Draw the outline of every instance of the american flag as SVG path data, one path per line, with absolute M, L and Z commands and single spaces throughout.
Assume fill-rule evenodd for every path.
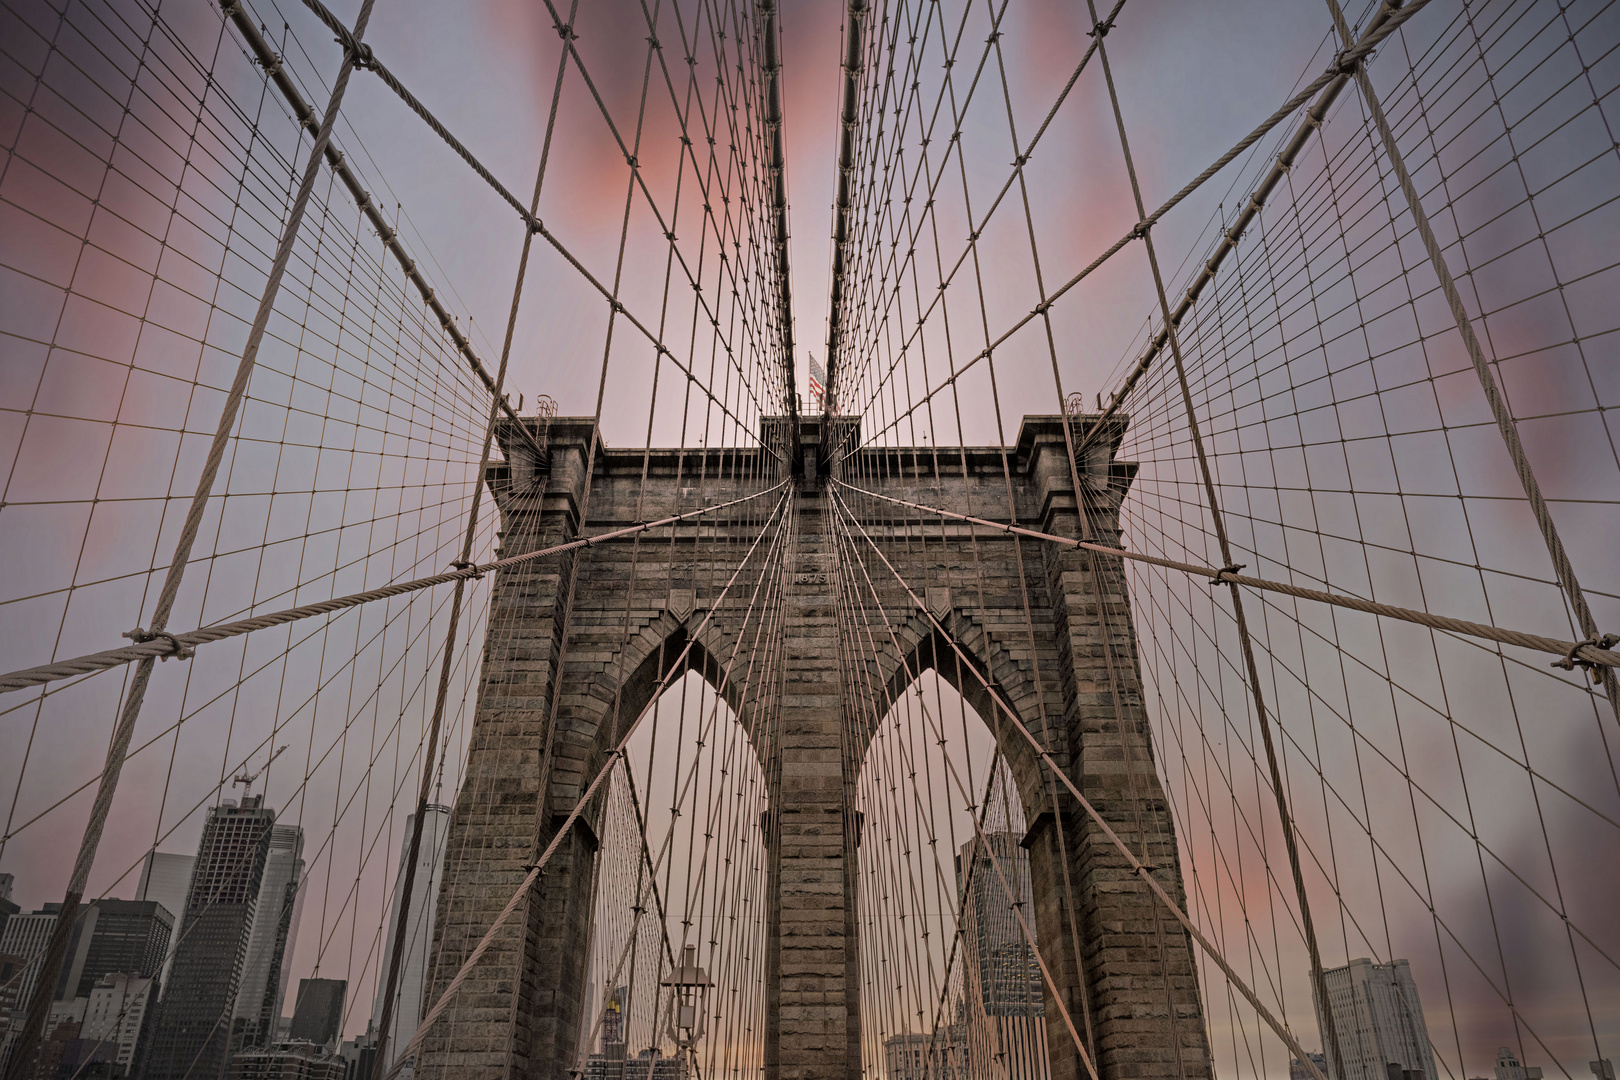
M 810 391 L 819 402 L 824 397 L 826 372 L 811 354 L 808 358 L 810 379 L 809 384 Z

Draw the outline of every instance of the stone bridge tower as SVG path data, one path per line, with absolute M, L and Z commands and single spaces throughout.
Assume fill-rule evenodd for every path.
M 1007 702 L 1175 898 L 1183 895 L 1172 822 L 1156 775 L 1122 573 L 1097 573 L 1092 554 L 957 524 L 890 504 L 867 530 L 925 601 L 925 613 L 891 574 L 871 577 L 886 609 L 905 618 L 893 628 L 899 648 L 843 657 L 835 614 L 834 499 L 859 497 L 828 480 L 819 421 L 805 420 L 784 497 L 792 501 L 784 574 L 773 739 L 755 739 L 775 800 L 761 821 L 775 901 L 768 917 L 766 1064 L 770 1080 L 853 1079 L 861 1074 L 854 825 L 845 765 L 858 769 L 865 746 L 847 747 L 845 714 L 855 676 L 896 700 L 920 671 L 937 669 L 987 721 Z M 428 1001 L 435 1001 L 568 815 L 620 732 L 647 705 L 677 658 L 719 686 L 744 726 L 765 696 L 758 682 L 718 677 L 729 658 L 740 671 L 752 647 L 722 609 L 704 617 L 778 494 L 768 495 L 743 514 L 652 533 L 661 543 L 605 544 L 580 550 L 571 613 L 567 614 L 568 560 L 548 557 L 504 571 L 496 583 L 466 778 L 451 818 Z M 1047 775 L 1025 740 L 1004 730 L 1000 737 L 1024 803 L 1040 951 L 1104 1079 L 1206 1080 L 1210 1069 L 1191 943 L 1087 817 Z M 422 1044 L 417 1076 L 565 1080 L 578 1061 L 596 838 L 585 814 L 562 840 L 540 880 Z M 509 462 L 487 477 L 503 517 L 503 557 L 573 539 L 585 507 L 591 534 L 739 498 L 777 483 L 779 456 L 756 450 L 595 450 L 588 419 L 529 420 L 550 456 L 539 462 L 508 431 L 501 441 Z M 1054 534 L 1081 536 L 1061 416 L 1026 417 L 1013 447 L 870 449 L 840 471 L 872 491 L 1005 521 L 1009 482 L 1019 524 Z M 1097 540 L 1118 542 L 1117 508 L 1135 465 L 1113 461 L 1125 424 L 1115 419 L 1079 470 Z M 1088 1075 L 1050 991 L 1045 1011 L 1054 1080 L 1077 1080 Z M 783 446 L 785 425 L 767 419 L 766 440 Z M 550 783 L 542 806 L 540 772 L 549 752 Z

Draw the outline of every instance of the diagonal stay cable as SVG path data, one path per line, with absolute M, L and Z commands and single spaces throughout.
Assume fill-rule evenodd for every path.
M 652 330 L 625 306 L 609 288 L 587 269 L 577 256 L 526 207 L 494 175 L 439 121 L 394 74 L 366 48 L 364 55 L 363 70 L 374 71 L 400 99 L 454 151 L 504 199 L 515 209 L 531 231 L 542 238 L 575 269 L 591 288 L 595 288 L 611 306 L 613 312 L 630 322 L 661 356 L 666 356 L 692 384 L 697 386 L 726 415 L 746 431 L 749 427 L 731 411 L 731 407 L 714 396 L 713 390 L 706 386 L 688 364 L 683 363 L 664 343 L 663 337 Z M 303 0 L 304 4 L 347 45 L 349 33 L 320 0 Z M 640 180 L 640 165 L 633 164 L 634 155 L 625 150 L 625 159 L 629 160 L 656 219 L 666 234 L 671 231 L 653 201 L 650 191 L 646 191 L 645 181 Z M 697 285 L 684 258 L 677 253 L 677 259 L 687 272 L 687 280 Z M 580 63 L 580 72 L 585 73 L 582 62 L 578 62 L 578 53 L 575 53 L 575 62 Z M 571 53 L 573 48 L 572 38 L 566 41 Z M 726 342 L 727 355 L 732 352 L 731 343 Z M 702 302 L 708 312 L 708 303 Z M 620 136 L 616 129 L 613 136 Z
M 1424 5 L 1417 2 L 1402 8 L 1399 0 L 1384 0 L 1353 48 L 1335 57 L 1334 66 L 1339 74 L 1331 79 L 1261 181 L 1256 187 L 1172 312 L 1168 324 L 1155 335 L 1140 358 L 1111 395 L 1101 417 L 1104 421 L 1115 413 L 1169 342 L 1171 337 L 1260 212 L 1267 198 L 1291 169 L 1313 132 L 1320 129 L 1334 103 L 1351 78 L 1351 68 L 1367 58 L 1371 47 L 1389 35 Z M 1163 207 L 1139 226 L 1143 235 L 1164 213 Z
M 438 685 L 422 767 L 417 803 L 412 822 L 404 875 L 396 901 L 401 912 L 410 911 L 432 779 L 432 753 L 438 743 L 454 662 L 454 645 L 458 631 L 467 580 L 461 577 L 454 584 Z M 486 475 L 490 461 L 510 357 L 533 241 L 534 231 L 526 229 L 514 283 L 512 299 L 490 407 L 484 433 L 478 476 Z M 408 921 L 401 917 L 394 933 L 384 985 L 383 1005 L 377 1027 L 375 1059 L 386 1066 L 402 957 Z M 565 72 L 559 65 L 545 141 L 530 203 L 531 215 L 539 206 Z M 451 565 L 464 568 L 471 563 L 484 485 L 478 483 L 472 492 L 465 534 L 457 563 Z M 527 425 L 520 421 L 516 425 L 534 442 Z
M 1231 985 L 1238 990 L 1262 1019 L 1300 1061 L 1304 1062 L 1314 1080 L 1327 1080 L 1326 1076 L 1305 1053 L 1291 1033 L 1271 1012 L 1213 944 L 1202 933 L 1153 876 L 1150 867 L 1140 861 L 1086 796 L 1059 766 L 992 684 L 973 666 L 949 632 L 900 574 L 834 490 L 832 495 L 837 506 L 894 576 L 917 610 L 926 617 L 996 704 L 1004 711 L 1016 730 L 1030 745 L 1039 759 L 1068 791 L 1140 878 L 1155 894 L 1164 906 L 1223 972 Z
M 1376 93 L 1363 63 L 1358 60 L 1348 64 L 1370 113 L 1448 305 L 1521 484 L 1556 573 L 1581 632 L 1590 640 L 1599 637 L 1597 626 L 1530 463 L 1518 431 L 1518 425 L 1503 396 L 1495 376 L 1479 342 L 1472 323 Z M 1611 667 L 1593 672 L 1603 686 L 1616 719 L 1620 721 L 1620 682 Z M 1341 38 L 1348 41 L 1350 32 L 1338 0 L 1326 0 Z
M 208 505 L 257 361 L 259 351 L 317 178 L 375 0 L 363 0 L 353 36 L 354 46 L 346 52 L 313 144 L 250 330 L 212 440 L 171 561 L 150 618 L 151 632 L 138 629 L 129 634 L 139 642 L 163 636 Z M 11 1058 L 5 1080 L 20 1080 L 33 1069 L 69 939 L 119 781 L 125 757 L 143 704 L 156 658 L 147 655 L 140 662 L 115 725 L 102 776 L 36 986 L 21 1028 L 13 1028 Z
M 974 244 L 985 231 L 988 223 L 1022 174 L 1056 115 L 1096 51 L 1102 37 L 1095 36 L 1027 145 L 1012 164 L 1012 170 L 980 219 L 944 280 L 947 287 L 972 253 Z M 935 218 L 935 200 L 937 191 L 953 152 L 960 152 L 962 120 L 958 120 L 949 142 L 950 148 L 941 160 L 938 172 L 934 173 L 927 186 L 923 212 L 907 237 L 908 251 L 897 266 L 891 256 L 890 267 L 897 283 L 881 306 L 886 314 L 901 298 L 900 277 L 915 260 L 916 243 L 927 221 Z M 1104 24 L 1111 28 L 1124 7 L 1125 0 L 1117 0 Z M 917 176 L 927 175 L 925 167 L 913 179 L 912 185 L 906 189 L 905 202 L 915 201 Z M 925 320 L 933 308 L 931 302 L 929 311 L 921 316 Z M 969 87 L 967 99 L 971 100 L 973 87 Z M 931 140 L 932 128 L 930 123 L 929 136 L 924 145 Z M 965 113 L 967 100 L 958 112 Z M 898 362 L 898 355 L 890 371 Z
M 349 192 L 351 197 L 375 230 L 487 390 L 494 394 L 496 382 L 473 348 L 470 339 L 464 334 L 399 239 L 397 230 L 390 226 L 347 162 L 342 152 L 329 139 L 324 153 L 325 159 Z M 226 0 L 221 9 L 245 40 L 255 59 L 279 89 L 300 124 L 313 135 L 319 128 L 316 112 L 305 100 L 282 66 L 281 59 L 270 46 L 240 0 Z M 523 435 L 537 455 L 543 456 L 544 452 L 520 422 Z M 517 414 L 503 398 L 501 405 L 504 412 L 516 422 Z
M 1075 1025 L 1061 989 L 1052 974 L 1036 943 L 1036 935 L 1030 926 L 1002 865 L 984 832 L 979 817 L 973 819 L 976 840 L 984 847 L 1021 932 L 1031 951 L 1044 981 L 1091 1080 L 1098 1080 L 1098 1071 Z M 916 683 L 919 678 L 900 643 L 887 609 L 862 561 L 851 558 L 850 563 L 858 567 L 883 623 L 892 648 L 899 657 L 909 683 Z M 944 759 L 947 773 L 964 801 L 972 796 L 948 754 Z M 846 525 L 843 529 L 845 542 L 853 546 L 854 542 Z M 925 722 L 931 719 L 925 701 L 920 706 Z M 945 734 L 938 724 L 933 731 L 942 743 Z M 916 765 L 907 761 L 907 768 L 913 777 L 916 773 Z M 859 528 L 859 524 L 850 516 L 847 521 Z M 905 760 L 905 746 L 901 744 L 901 757 Z
M 529 893 L 552 856 L 618 763 L 625 758 L 625 748 L 645 717 L 655 710 L 656 702 L 675 674 L 684 670 L 686 659 L 767 535 L 779 520 L 791 493 L 784 492 L 758 536 L 754 540 L 700 624 L 688 638 L 687 643 L 649 697 L 646 705 L 607 754 L 607 759 L 581 795 L 567 817 L 557 828 L 551 841 L 540 854 L 506 904 L 433 1006 L 422 1018 L 410 1041 L 399 1057 L 399 1063 L 384 1079 L 391 1080 L 413 1056 L 435 1021 L 441 1016 L 471 972 L 494 941 L 501 928 Z M 778 541 L 782 531 L 777 527 Z
M 830 483 L 858 494 L 959 521 L 1109 556 L 1132 560 L 1208 578 L 1213 582 L 1234 584 L 1308 600 L 1563 657 L 1556 666 L 1563 666 L 1565 660 L 1610 669 L 1620 666 L 1620 652 L 1613 651 L 1612 635 L 1583 642 L 1573 642 L 1495 626 L 1236 573 L 1234 568 L 1215 568 L 1078 540 L 992 520 L 966 515 L 889 496 L 832 479 Z M 1608 640 L 1608 646 L 1594 643 Z
M 788 481 L 784 480 L 775 486 L 735 500 L 578 539 L 528 553 L 298 607 L 198 629 L 182 634 L 158 633 L 149 641 L 0 675 L 0 694 L 117 667 L 131 662 L 171 657 L 188 658 L 196 646 L 247 634 L 254 631 L 330 613 L 430 587 L 450 583 L 573 550 L 622 539 L 745 503 L 780 490 Z
M 1067 281 L 1053 290 L 1042 304 L 1024 315 L 982 350 L 953 371 L 940 385 L 929 390 L 881 430 L 873 433 L 868 441 L 889 431 L 932 399 L 1048 309 L 1055 302 L 1155 224 L 1166 214 L 1325 88 L 1350 77 L 1342 68 L 1359 63 L 1408 19 L 1430 1 L 1414 0 L 1400 9 L 1390 8 L 1391 14 L 1381 25 L 1368 31 L 1354 47 L 1344 51 L 1331 66 L 1157 209 Z M 900 348 L 908 349 L 921 333 L 922 325 L 945 291 L 943 286 Z M 1315 125 L 1308 121 L 1301 126 L 1303 131 L 1313 130 Z

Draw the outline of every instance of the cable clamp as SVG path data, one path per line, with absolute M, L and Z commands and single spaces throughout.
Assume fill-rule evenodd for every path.
M 1106 37 L 1107 33 L 1114 27 L 1114 22 L 1111 18 L 1110 20 L 1097 24 L 1094 30 L 1087 32 L 1087 36 L 1099 39 Z
M 221 0 L 220 7 L 222 13 L 225 17 L 230 18 L 237 14 L 241 7 L 240 0 Z
M 260 65 L 263 69 L 267 77 L 273 77 L 282 71 L 282 56 L 279 54 L 272 53 L 269 59 L 260 62 Z
M 455 560 L 449 564 L 454 570 L 461 571 L 478 570 L 477 563 L 467 560 Z M 479 571 L 468 576 L 473 580 L 481 580 L 485 575 L 483 571 Z
M 1146 239 L 1152 226 L 1152 222 L 1145 220 L 1138 222 L 1127 235 L 1127 239 Z
M 337 39 L 340 44 L 344 45 L 354 67 L 364 70 L 377 70 L 379 66 L 369 45 L 364 43 L 348 41 Z
M 166 631 L 148 631 L 138 626 L 120 635 L 137 643 L 147 643 L 155 640 L 166 642 L 172 651 L 160 658 L 165 661 L 171 657 L 183 660 L 189 659 L 194 656 L 194 649 L 187 647 L 173 634 Z
M 1334 70 L 1341 75 L 1352 75 L 1364 61 L 1365 55 L 1352 58 L 1347 55 L 1350 50 L 1342 49 L 1335 55 Z
M 1609 633 L 1590 637 L 1582 641 L 1574 643 L 1563 658 L 1552 662 L 1550 666 L 1573 672 L 1577 667 L 1589 674 L 1594 684 L 1601 682 L 1601 669 L 1608 666 L 1597 662 L 1587 660 L 1577 655 L 1581 649 L 1589 646 L 1594 648 L 1607 650 L 1620 643 L 1620 634 Z
M 1237 575 L 1239 571 L 1245 568 L 1246 564 L 1228 564 L 1216 572 L 1212 579 L 1211 585 L 1224 583 L 1229 584 L 1236 584 L 1231 579 Z

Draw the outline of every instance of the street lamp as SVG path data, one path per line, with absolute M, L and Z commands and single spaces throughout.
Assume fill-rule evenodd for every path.
M 688 945 L 683 950 L 682 963 L 674 968 L 661 985 L 672 988 L 670 1019 L 668 1034 L 681 1049 L 690 1051 L 705 1029 L 705 1008 L 708 991 L 713 984 L 704 970 L 696 965 L 696 947 Z

